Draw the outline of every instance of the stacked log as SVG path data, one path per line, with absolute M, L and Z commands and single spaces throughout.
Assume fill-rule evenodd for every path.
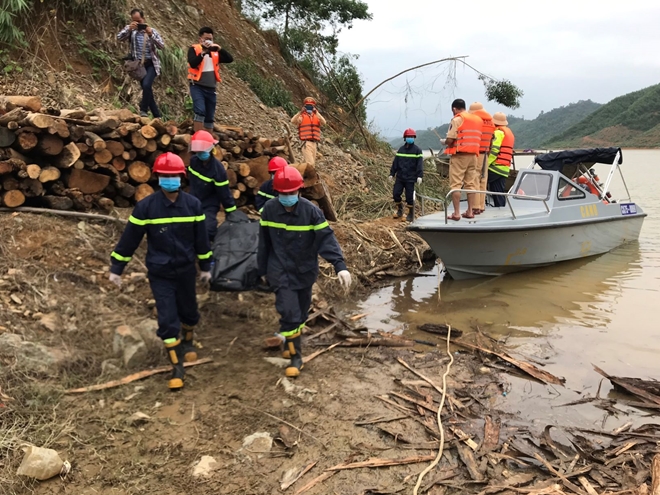
M 189 121 L 179 125 L 175 122 L 143 118 L 125 109 L 111 111 L 99 109 L 88 112 L 83 109 L 42 110 L 39 97 L 0 96 L 0 205 L 13 208 L 24 204 L 51 208 L 85 210 L 96 208 L 107 210 L 117 207 L 129 207 L 153 192 L 157 183 L 150 170 L 158 155 L 168 151 L 178 154 L 188 166 L 190 158 L 189 149 L 192 127 Z M 287 156 L 286 139 L 264 138 L 238 127 L 216 125 L 214 131 L 219 142 L 214 152 L 227 171 L 232 193 L 239 207 L 252 204 L 261 184 L 269 178 L 267 164 L 272 156 Z M 321 206 L 332 221 L 335 217 L 327 193 L 314 168 L 307 164 L 296 165 L 304 176 L 306 188 L 304 195 Z

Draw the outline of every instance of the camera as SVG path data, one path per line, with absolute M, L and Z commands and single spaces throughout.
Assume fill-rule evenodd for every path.
M 209 50 L 210 51 L 215 52 L 219 51 L 219 48 L 216 46 L 212 46 L 208 48 Z
M 137 28 L 140 31 L 145 31 L 147 27 L 147 24 L 145 23 L 138 23 Z

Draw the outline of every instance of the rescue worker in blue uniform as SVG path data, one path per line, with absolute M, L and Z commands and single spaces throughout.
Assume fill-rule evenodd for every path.
M 236 210 L 236 205 L 230 190 L 226 171 L 222 163 L 212 155 L 212 151 L 217 142 L 209 132 L 202 130 L 196 132 L 191 138 L 191 151 L 195 153 L 190 159 L 189 172 L 190 193 L 201 201 L 206 218 L 207 231 L 210 242 L 214 240 L 217 230 L 217 216 L 221 203 L 227 215 Z
M 288 166 L 276 173 L 273 182 L 275 190 L 279 192 L 277 200 L 268 201 L 262 210 L 258 254 L 259 275 L 266 276 L 269 285 L 276 293 L 276 308 L 280 316 L 279 336 L 284 340 L 291 361 L 284 374 L 289 377 L 298 377 L 303 366 L 301 347 L 301 334 L 306 322 L 312 298 L 312 287 L 318 276 L 319 270 L 318 255 L 333 265 L 343 287 L 348 290 L 351 284 L 351 276 L 347 269 L 341 249 L 333 232 L 320 209 L 309 201 L 299 196 L 299 191 L 303 186 L 303 177 L 294 167 Z
M 423 155 L 422 150 L 414 143 L 416 136 L 416 132 L 410 128 L 404 131 L 404 137 L 405 143 L 397 152 L 392 164 L 389 177 L 390 182 L 395 180 L 393 191 L 393 198 L 397 209 L 393 218 L 400 218 L 403 216 L 402 193 L 405 189 L 406 202 L 408 207 L 408 213 L 406 220 L 411 223 L 414 219 L 414 190 L 415 184 L 421 184 L 423 175 Z
M 287 161 L 282 157 L 276 156 L 271 159 L 268 164 L 268 170 L 270 174 L 270 179 L 264 182 L 261 186 L 258 193 L 255 197 L 255 206 L 258 212 L 261 213 L 266 202 L 270 199 L 277 198 L 278 194 L 273 187 L 273 178 L 276 172 L 288 165 Z
M 205 226 L 205 217 L 201 202 L 193 196 L 179 190 L 181 185 L 181 177 L 185 175 L 185 165 L 179 156 L 169 152 L 157 157 L 152 171 L 157 175 L 161 189 L 137 203 L 129 219 L 127 226 L 111 255 L 110 280 L 120 288 L 122 272 L 146 234 L 147 244 L 146 264 L 150 284 L 156 304 L 158 316 L 158 335 L 163 341 L 174 369 L 168 385 L 171 390 L 181 389 L 184 384 L 184 361 L 191 362 L 197 359 L 193 339 L 194 327 L 200 319 L 196 298 L 196 262 L 200 263 L 200 279 L 205 282 L 211 281 L 210 264 L 212 255 Z M 184 336 L 179 337 L 183 328 Z

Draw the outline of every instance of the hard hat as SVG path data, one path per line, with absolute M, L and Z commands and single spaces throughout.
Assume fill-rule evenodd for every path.
M 316 100 L 312 97 L 306 97 L 303 102 L 304 105 L 310 104 L 316 106 Z
M 276 172 L 273 181 L 273 186 L 276 191 L 280 193 L 291 193 L 297 191 L 303 187 L 304 181 L 299 171 L 295 168 L 291 166 L 287 166 Z
M 508 122 L 506 116 L 503 112 L 496 112 L 493 116 L 493 124 L 497 126 L 507 126 Z
M 483 104 L 482 104 L 479 102 L 474 102 L 470 105 L 469 110 L 470 111 L 468 112 L 473 113 L 477 111 L 485 109 L 484 108 Z
M 287 162 L 284 158 L 277 156 L 271 159 L 268 164 L 268 171 L 272 173 L 284 168 L 289 165 L 288 164 Z
M 405 130 L 403 136 L 404 138 L 409 137 L 416 137 L 416 132 L 414 129 L 410 128 L 409 128 Z
M 153 173 L 172 174 L 186 174 L 185 166 L 182 159 L 177 155 L 170 152 L 166 152 L 156 158 L 153 167 Z
M 212 135 L 208 132 L 203 130 L 199 130 L 192 135 L 190 148 L 192 152 L 201 152 L 210 151 L 218 141 L 214 139 Z

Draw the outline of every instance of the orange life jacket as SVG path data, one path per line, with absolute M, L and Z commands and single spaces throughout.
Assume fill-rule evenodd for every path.
M 482 109 L 477 111 L 473 112 L 473 114 L 478 116 L 483 120 L 483 124 L 481 138 L 479 155 L 486 155 L 490 154 L 491 145 L 495 128 L 495 125 L 493 124 L 492 117 L 489 113 Z
M 302 112 L 302 121 L 298 127 L 299 135 L 299 139 L 302 141 L 320 141 L 321 135 L 320 121 L 315 111 L 311 115 L 306 112 Z
M 452 155 L 459 153 L 479 154 L 483 124 L 483 120 L 475 114 L 471 114 L 466 111 L 464 111 L 459 114 L 462 118 L 463 122 L 459 127 L 457 131 L 458 135 L 456 141 L 453 146 L 446 149 L 444 154 Z
M 211 51 L 210 54 L 213 65 L 215 76 L 216 82 L 221 82 L 220 69 L 220 55 L 218 51 Z M 197 68 L 188 67 L 188 79 L 192 81 L 200 81 L 202 74 L 204 65 L 204 61 L 203 59 Z M 196 55 L 200 55 L 203 51 L 201 44 L 192 45 L 195 50 Z
M 512 131 L 508 127 L 504 126 L 499 126 L 496 128 L 500 130 L 505 133 L 503 140 L 500 146 L 500 151 L 495 161 L 495 165 L 506 166 L 510 167 L 512 162 L 513 156 L 515 137 Z

